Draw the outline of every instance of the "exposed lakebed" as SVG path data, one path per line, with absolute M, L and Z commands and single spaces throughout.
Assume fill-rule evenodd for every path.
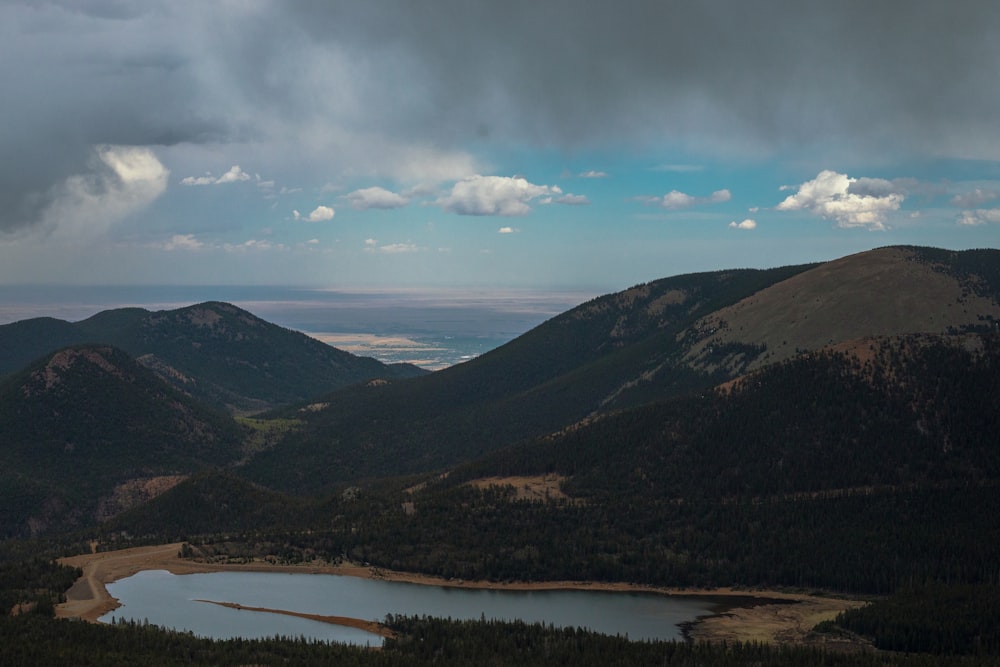
M 249 610 L 253 608 L 326 616 L 337 616 L 379 622 L 389 614 L 422 615 L 467 619 L 494 619 L 542 622 L 560 627 L 582 627 L 604 633 L 626 635 L 632 639 L 680 639 L 681 625 L 720 610 L 720 601 L 691 597 L 678 597 L 648 593 L 570 590 L 505 590 L 453 588 L 332 575 L 242 572 L 175 575 L 162 570 L 148 570 L 107 585 L 109 593 L 120 601 L 121 607 L 101 617 L 104 622 L 131 620 L 150 623 L 213 638 L 287 636 L 374 646 L 382 644 L 382 637 L 364 630 L 287 615 Z M 233 603 L 244 609 L 219 606 L 205 601 Z

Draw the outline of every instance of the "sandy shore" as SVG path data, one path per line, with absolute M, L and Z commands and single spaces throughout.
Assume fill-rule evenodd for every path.
M 60 559 L 61 564 L 82 568 L 83 574 L 67 592 L 67 601 L 56 608 L 56 616 L 94 621 L 119 606 L 118 601 L 110 596 L 105 585 L 145 570 L 165 570 L 177 575 L 223 571 L 260 571 L 331 574 L 454 587 L 523 590 L 577 589 L 582 590 L 636 591 L 720 599 L 720 612 L 694 623 L 687 631 L 692 639 L 714 641 L 751 640 L 775 643 L 831 643 L 811 635 L 811 628 L 820 621 L 832 619 L 842 611 L 863 605 L 861 601 L 768 590 L 659 588 L 621 583 L 586 582 L 530 582 L 497 584 L 492 582 L 447 580 L 438 577 L 351 565 L 275 565 L 262 561 L 246 564 L 213 564 L 179 558 L 180 543 L 73 556 Z M 350 624 L 356 620 L 330 617 L 327 622 Z M 266 611 L 288 613 L 279 610 Z

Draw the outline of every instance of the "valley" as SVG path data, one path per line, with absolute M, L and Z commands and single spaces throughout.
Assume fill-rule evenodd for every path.
M 227 303 L 207 302 L 168 311 L 113 310 L 73 323 L 43 318 L 0 326 L 0 445 L 0 569 L 7 568 L 4 602 L 52 610 L 53 616 L 95 619 L 112 608 L 103 585 L 142 570 L 326 572 L 460 587 L 609 589 L 792 601 L 741 604 L 691 626 L 692 647 L 724 640 L 750 652 L 755 642 L 820 651 L 847 664 L 910 664 L 909 652 L 934 660 L 996 658 L 1000 645 L 991 610 L 1000 598 L 1000 445 L 1000 252 L 896 246 L 819 264 L 674 275 L 590 300 L 473 359 L 433 372 L 359 357 L 271 324 Z M 385 622 L 395 635 L 385 651 L 396 651 L 418 633 L 471 632 L 485 643 L 497 641 L 489 624 L 468 626 L 398 618 Z M 932 632 L 922 625 L 928 610 L 942 604 L 987 612 L 947 615 Z M 5 633 L 27 622 L 8 617 Z M 786 654 L 790 665 L 811 654 Z

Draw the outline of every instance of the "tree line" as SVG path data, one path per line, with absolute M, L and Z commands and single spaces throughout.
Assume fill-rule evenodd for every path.
M 826 651 L 817 647 L 797 647 L 735 642 L 718 644 L 653 641 L 631 641 L 624 637 L 605 635 L 575 628 L 555 628 L 550 625 L 491 621 L 465 621 L 420 617 L 394 617 L 385 620 L 398 634 L 379 650 L 293 638 L 210 640 L 134 622 L 105 625 L 50 619 L 35 614 L 15 617 L 0 616 L 0 664 L 71 664 L 87 667 L 128 664 L 165 666 L 182 665 L 335 665 L 348 667 L 493 665 L 497 667 L 527 667 L 537 665 L 612 666 L 649 664 L 682 667 L 722 667 L 765 664 L 780 667 L 824 665 L 833 667 L 960 666 L 990 664 L 982 658 L 953 656 L 865 652 L 843 653 Z

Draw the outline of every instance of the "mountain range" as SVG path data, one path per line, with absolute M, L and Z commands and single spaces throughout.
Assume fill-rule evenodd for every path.
M 78 324 L 36 319 L 0 328 L 6 375 L 0 384 L 0 446 L 8 465 L 0 478 L 3 535 L 59 535 L 71 530 L 205 540 L 242 531 L 243 551 L 280 549 L 469 578 L 588 578 L 696 584 L 777 584 L 884 592 L 905 577 L 948 575 L 969 583 L 994 577 L 1000 534 L 995 490 L 1000 484 L 1000 341 L 1000 251 L 888 247 L 823 263 L 762 270 L 737 269 L 664 278 L 588 301 L 476 359 L 433 373 L 371 366 L 334 387 L 314 382 L 314 365 L 348 367 L 349 354 L 325 351 L 228 304 L 211 303 L 159 314 L 135 309 L 104 312 Z M 243 406 L 281 405 L 252 418 L 232 417 L 239 396 Z M 837 566 L 825 563 L 816 546 L 837 539 Z M 80 345 L 79 338 L 101 334 L 104 342 Z M 294 358 L 296 345 L 311 352 Z
M 411 473 L 450 466 L 600 415 L 708 390 L 751 371 L 805 353 L 868 337 L 995 331 L 1000 317 L 1000 253 L 994 250 L 955 252 L 892 246 L 825 263 L 764 270 L 733 270 L 665 278 L 592 300 L 546 322 L 509 343 L 471 361 L 411 382 L 349 387 L 279 413 L 303 422 L 296 435 L 251 461 L 245 472 L 251 479 L 286 490 L 315 491 L 356 478 Z
M 408 364 L 385 365 L 371 358 L 359 357 L 322 343 L 306 335 L 271 324 L 229 303 L 209 302 L 175 310 L 151 312 L 140 308 L 124 308 L 101 312 L 76 324 L 50 318 L 36 318 L 0 326 L 0 376 L 13 372 L 27 364 L 66 345 L 98 343 L 116 346 L 147 366 L 168 383 L 204 403 L 238 413 L 255 412 L 288 403 L 304 400 L 320 393 L 370 379 L 413 377 L 427 372 Z

